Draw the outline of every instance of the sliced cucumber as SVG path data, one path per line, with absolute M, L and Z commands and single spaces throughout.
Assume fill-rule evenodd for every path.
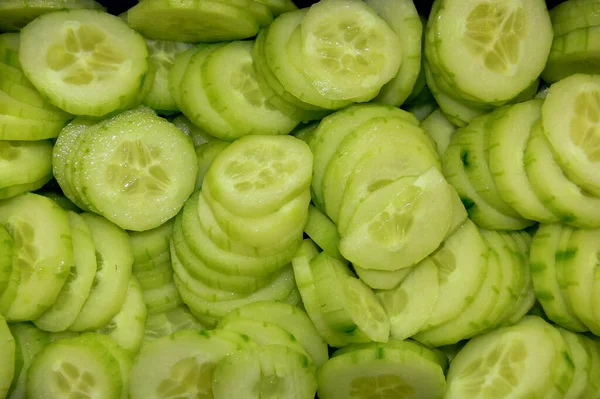
M 6 188 L 10 186 L 24 184 L 34 182 L 52 173 L 52 143 L 48 140 L 40 141 L 0 141 L 0 188 Z
M 68 212 L 69 223 L 72 235 L 74 262 L 72 269 L 60 293 L 51 307 L 34 321 L 37 327 L 46 331 L 57 332 L 67 330 L 76 319 L 90 293 L 97 271 L 96 248 L 93 241 L 90 229 L 84 219 L 79 215 L 72 212 Z
M 316 371 L 314 365 L 306 355 L 294 351 L 287 347 L 277 344 L 247 348 L 231 354 L 218 363 L 214 370 L 213 379 L 213 394 L 215 399 L 223 399 L 243 396 L 249 399 L 257 399 L 270 397 L 284 399 L 313 399 L 317 390 Z
M 33 141 L 57 137 L 62 128 L 66 125 L 67 121 L 50 121 L 30 119 L 21 118 L 9 115 L 0 114 L 0 140 Z
M 81 216 L 89 228 L 96 251 L 97 270 L 90 293 L 86 300 L 79 314 L 69 329 L 73 331 L 80 331 L 96 329 L 106 325 L 118 312 L 125 300 L 129 281 L 131 277 L 133 260 L 131 248 L 127 234 L 115 225 L 102 217 L 91 214 L 82 214 Z
M 147 310 L 147 314 L 153 314 L 165 312 L 172 310 L 182 305 L 183 301 L 177 287 L 175 286 L 174 281 L 171 281 L 158 288 L 143 291 L 144 300 Z
M 181 83 L 193 56 L 199 51 L 202 46 L 201 45 L 197 45 L 184 52 L 177 54 L 173 60 L 173 65 L 169 71 L 168 80 L 168 88 L 170 93 L 178 108 L 178 109 L 183 110 L 184 106 L 182 97 L 181 96 L 182 92 Z M 172 122 L 181 129 L 181 127 L 176 122 L 177 118 Z M 183 117 L 187 119 L 185 115 Z
M 13 239 L 7 230 L 4 225 L 0 225 L 0 303 L 2 300 L 2 296 L 9 284 L 9 282 L 13 273 L 13 261 L 14 243 Z
M 409 349 L 378 345 L 377 347 L 353 350 L 331 358 L 325 365 L 318 370 L 317 377 L 319 386 L 318 391 L 319 398 L 326 399 L 340 399 L 347 398 L 368 399 L 381 394 L 393 397 L 420 398 L 441 398 L 444 394 L 446 384 L 442 367 L 434 362 Z
M 429 136 L 436 143 L 436 147 L 440 158 L 442 157 L 450 143 L 453 135 L 456 130 L 456 128 L 444 115 L 440 108 L 438 108 L 426 117 L 421 123 L 421 127 Z
M 338 248 L 340 238 L 335 224 L 325 215 L 312 205 L 309 205 L 308 218 L 304 231 L 317 245 L 330 255 L 339 259 L 343 259 Z
M 550 15 L 553 27 L 555 37 L 563 35 L 571 31 L 600 24 L 600 8 L 598 4 L 595 0 L 576 0 L 574 1 L 566 1 L 556 5 L 550 11 Z
M 203 130 L 196 126 L 185 116 L 185 115 L 181 114 L 174 119 L 173 119 L 172 123 L 181 130 L 188 136 L 192 139 L 195 147 L 197 148 L 204 144 L 215 140 L 215 138 L 207 133 Z M 178 83 L 177 87 L 180 85 Z M 192 51 L 195 49 L 191 49 Z
M 14 377 L 6 398 L 14 399 L 18 399 L 26 397 L 26 387 L 28 370 L 34 358 L 51 340 L 48 333 L 40 330 L 27 321 L 26 323 L 13 323 L 9 325 L 10 332 L 14 340 L 16 349 L 15 353 L 14 372 Z
M 6 397 L 15 373 L 15 341 L 4 318 L 0 315 L 0 353 L 2 353 L 2 362 L 0 368 L 0 396 Z
M 148 70 L 148 52 L 142 37 L 128 27 L 122 19 L 98 10 L 70 10 L 50 13 L 40 17 L 23 29 L 21 34 L 20 61 L 25 74 L 40 92 L 54 104 L 72 114 L 100 116 L 116 110 L 125 108 L 134 100 Z
M 574 399 L 583 397 L 590 377 L 590 371 L 592 364 L 592 357 L 584 340 L 587 339 L 580 335 L 561 328 L 559 330 L 569 349 L 569 354 L 573 361 L 575 368 L 575 373 L 571 385 L 565 395 L 565 399 Z
M 230 143 L 226 141 L 216 139 L 196 147 L 196 152 L 198 163 L 198 170 L 195 187 L 195 191 L 201 188 L 206 174 L 212 163 L 219 153 L 223 151 Z
M 67 279 L 74 262 L 71 235 L 67 213 L 50 199 L 35 194 L 27 193 L 10 199 L 0 201 L 0 222 L 10 234 L 14 243 L 13 272 L 18 283 L 12 300 L 1 304 L 0 309 L 7 320 L 13 321 L 35 320 L 54 303 Z
M 551 52 L 542 75 L 545 81 L 549 83 L 557 82 L 574 74 L 582 73 L 589 74 L 597 74 L 600 69 L 600 46 L 598 46 L 598 41 L 600 37 L 600 27 L 595 26 L 585 28 L 577 29 L 560 36 L 555 37 Z
M 156 261 L 159 256 L 169 250 L 169 244 L 172 233 L 175 217 L 160 226 L 153 229 L 140 232 L 128 232 L 134 259 L 134 263 L 135 265 L 154 260 Z
M 143 342 L 143 346 L 159 338 L 170 335 L 178 331 L 185 330 L 204 330 L 205 328 L 191 313 L 185 304 L 165 312 L 152 314 L 147 316 Z
M 186 42 L 216 42 L 243 39 L 252 37 L 258 32 L 259 26 L 258 22 L 249 10 L 241 8 L 219 1 L 193 0 L 189 1 L 173 0 L 145 0 L 128 10 L 127 15 L 130 26 L 150 39 Z

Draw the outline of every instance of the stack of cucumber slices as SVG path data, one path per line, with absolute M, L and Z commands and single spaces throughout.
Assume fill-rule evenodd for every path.
M 589 399 L 600 397 L 600 285 L 596 283 L 600 239 L 600 0 L 567 0 L 550 10 L 543 0 L 434 0 L 429 14 L 420 16 L 415 0 L 320 0 L 303 9 L 290 0 L 142 0 L 118 16 L 94 0 L 0 0 L 0 399 L 164 399 L 187 398 L 242 399 L 501 399 L 524 398 Z

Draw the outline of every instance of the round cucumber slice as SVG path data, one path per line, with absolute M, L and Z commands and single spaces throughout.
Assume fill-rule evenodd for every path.
M 232 354 L 223 359 L 215 368 L 213 376 L 213 394 L 215 399 L 223 399 L 237 397 L 245 397 L 255 399 L 271 397 L 285 399 L 283 398 L 313 399 L 317 390 L 316 371 L 314 365 L 307 356 L 281 345 L 274 344 L 247 348 Z
M 312 173 L 312 161 L 313 157 L 307 144 L 302 141 L 291 136 L 245 136 L 230 145 L 216 157 L 205 178 L 205 184 L 210 186 L 210 191 L 213 198 L 221 203 L 232 212 L 244 216 L 264 216 L 271 213 L 280 208 L 309 187 Z
M 430 398 L 439 398 L 443 396 L 446 386 L 442 366 L 420 355 L 416 352 L 405 348 L 401 349 L 390 346 L 377 345 L 371 348 L 353 350 L 331 358 L 317 373 L 319 398 L 326 399 L 365 399 L 379 396 L 383 397 Z
M 134 100 L 148 70 L 148 52 L 143 38 L 130 28 L 124 20 L 99 10 L 72 10 L 46 14 L 24 28 L 21 34 L 20 61 L 25 74 L 39 91 L 49 99 L 51 103 L 72 114 L 100 116 L 116 110 L 125 108 Z
M 592 75 L 575 74 L 551 86 L 542 108 L 542 122 L 544 132 L 552 148 L 553 153 L 567 176 L 583 188 L 596 195 L 600 195 L 600 187 L 599 166 L 600 158 L 599 151 L 600 142 L 596 132 L 600 127 L 600 77 Z M 560 112 L 560 117 L 555 113 Z
M 243 39 L 255 36 L 259 28 L 258 22 L 249 10 L 241 8 L 219 1 L 193 0 L 189 1 L 175 0 L 146 0 L 127 10 L 128 20 L 131 27 L 151 39 L 194 43 L 199 42 L 217 42 Z
M 48 140 L 40 141 L 0 141 L 0 188 L 5 188 L 14 185 L 24 184 L 34 182 L 45 177 L 52 172 L 52 143 Z

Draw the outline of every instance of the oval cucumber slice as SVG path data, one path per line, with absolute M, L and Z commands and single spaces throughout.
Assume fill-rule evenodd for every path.
M 556 5 L 549 12 L 555 37 L 560 36 L 577 29 L 598 25 L 600 22 L 600 7 L 596 0 L 578 0 L 576 1 L 566 1 Z
M 92 214 L 82 214 L 81 216 L 89 228 L 96 252 L 97 271 L 89 294 L 79 314 L 69 329 L 73 331 L 82 331 L 100 328 L 108 323 L 120 309 L 125 301 L 128 286 L 132 271 L 133 258 L 128 236 L 125 232 L 109 221 L 99 216 Z
M 314 365 L 308 357 L 284 346 L 274 344 L 247 348 L 232 354 L 223 359 L 215 368 L 213 376 L 213 393 L 215 399 L 221 399 L 244 396 L 254 399 L 270 397 L 285 399 L 313 399 L 317 390 L 316 371 Z
M 0 366 L 0 396 L 6 397 L 15 373 L 15 341 L 9 329 L 5 319 L 0 315 L 0 350 L 3 359 L 2 366 Z
M 125 108 L 134 100 L 148 70 L 148 52 L 142 37 L 130 28 L 124 20 L 99 10 L 71 10 L 50 13 L 40 17 L 23 29 L 21 34 L 20 61 L 25 74 L 39 91 L 55 105 L 71 114 L 100 116 L 116 110 Z
M 181 53 L 177 54 L 173 60 L 173 64 L 168 75 L 168 89 L 176 104 L 178 109 L 183 110 L 183 101 L 181 95 L 182 92 L 181 87 L 181 83 L 189 65 L 192 57 L 197 53 L 202 46 L 200 45 L 196 45 Z M 176 122 L 177 118 L 172 122 L 181 129 Z
M 573 361 L 575 368 L 574 376 L 571 385 L 565 394 L 565 398 L 572 399 L 583 397 L 585 391 L 590 377 L 590 370 L 592 363 L 591 354 L 584 340 L 587 339 L 580 335 L 559 327 L 560 333 L 567 344 L 569 349 L 569 353 Z
M 60 332 L 68 329 L 78 316 L 86 300 L 90 294 L 97 270 L 96 248 L 89 228 L 83 217 L 73 212 L 68 212 L 69 224 L 71 229 L 74 260 L 74 264 L 67 279 L 54 303 L 47 311 L 34 321 L 37 327 L 46 331 Z
M 192 139 L 195 147 L 197 148 L 206 143 L 213 141 L 218 141 L 212 136 L 207 133 L 203 130 L 196 126 L 184 115 L 180 114 L 171 122 L 188 136 Z
M 308 218 L 304 231 L 320 248 L 331 256 L 343 260 L 343 258 L 339 252 L 338 248 L 339 242 L 339 235 L 335 224 L 325 215 L 312 205 L 309 205 Z
M 10 186 L 24 184 L 34 182 L 52 173 L 52 143 L 48 140 L 40 141 L 0 141 L 0 188 L 5 188 Z
M 27 372 L 34 358 L 40 350 L 52 341 L 50 334 L 39 329 L 29 322 L 23 323 L 10 323 L 9 328 L 15 343 L 16 348 L 14 365 L 15 369 L 13 381 L 8 392 L 7 398 L 15 399 L 25 397 L 26 392 Z
M 128 232 L 135 264 L 136 265 L 151 261 L 157 261 L 159 256 L 169 250 L 169 244 L 173 229 L 175 217 L 156 228 L 140 232 Z
M 216 139 L 196 147 L 196 152 L 198 163 L 198 171 L 194 191 L 199 190 L 202 186 L 206 174 L 212 163 L 218 154 L 224 150 L 230 143 L 226 141 Z
M 205 328 L 191 313 L 185 304 L 168 311 L 160 313 L 150 314 L 147 316 L 142 346 L 145 346 L 149 343 L 159 338 L 170 335 L 178 331 L 187 330 L 204 330 Z
M 452 137 L 456 130 L 456 128 L 444 115 L 441 109 L 437 108 L 422 121 L 420 126 L 436 144 L 436 148 L 440 158 L 442 157 L 450 143 Z

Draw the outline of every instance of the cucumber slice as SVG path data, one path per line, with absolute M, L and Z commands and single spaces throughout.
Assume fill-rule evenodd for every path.
M 175 217 L 159 226 L 153 229 L 140 232 L 129 232 L 129 238 L 134 259 L 134 265 L 136 265 L 154 260 L 157 261 L 159 256 L 169 250 L 169 244 L 173 229 Z
M 48 13 L 65 9 L 79 9 L 84 8 L 104 10 L 102 4 L 92 0 L 46 0 L 42 1 L 32 0 L 6 0 L 0 6 L 0 31 L 19 31 L 35 19 L 41 15 Z
M 147 313 L 152 314 L 170 311 L 171 310 L 183 304 L 181 296 L 173 280 L 159 288 L 143 291 L 144 301 L 146 303 Z
M 71 114 L 100 116 L 116 110 L 125 108 L 134 100 L 148 70 L 148 52 L 142 37 L 135 33 L 122 19 L 98 10 L 73 10 L 49 13 L 40 17 L 21 31 L 20 60 L 24 73 L 37 89 L 55 105 Z
M 380 17 L 384 19 L 401 40 L 402 48 L 401 54 L 402 58 L 399 69 L 394 78 L 383 86 L 375 100 L 375 102 L 397 106 L 402 105 L 412 93 L 421 71 L 421 57 L 423 26 L 413 2 L 409 0 L 368 0 L 364 2 L 375 11 Z
M 15 354 L 14 371 L 14 376 L 13 381 L 8 392 L 7 398 L 14 399 L 18 399 L 26 397 L 26 392 L 27 372 L 34 358 L 40 350 L 44 348 L 51 340 L 48 333 L 40 330 L 30 323 L 13 323 L 9 325 L 10 332 L 14 340 L 16 349 Z
M 199 396 L 213 397 L 212 378 L 217 363 L 226 356 L 237 351 L 247 344 L 248 338 L 235 333 L 221 330 L 213 331 L 181 331 L 154 341 L 145 346 L 141 351 L 131 372 L 129 392 L 130 398 L 156 399 L 174 396 Z
M 84 304 L 90 293 L 97 271 L 96 249 L 88 226 L 81 216 L 72 212 L 68 212 L 69 223 L 72 235 L 74 262 L 72 269 L 54 304 L 38 318 L 34 322 L 38 328 L 48 331 L 57 332 L 67 330 L 78 316 Z
M 176 104 L 178 109 L 182 110 L 184 104 L 181 95 L 182 92 L 181 87 L 181 83 L 193 56 L 199 51 L 202 46 L 201 45 L 197 45 L 184 52 L 177 54 L 173 60 L 173 64 L 169 72 L 168 79 L 168 89 Z M 172 122 L 181 129 L 176 122 L 177 118 Z
M 170 269 L 170 258 L 169 247 L 162 253 L 158 255 L 153 259 L 143 263 L 138 263 L 134 262 L 132 269 L 135 274 L 154 273 L 165 268 L 165 264 Z M 151 229 L 147 231 L 152 231 Z
M 578 0 L 574 1 L 566 1 L 556 5 L 549 12 L 551 19 L 555 37 L 560 36 L 577 29 L 593 26 L 600 24 L 600 7 L 596 0 Z
M 307 144 L 291 136 L 245 136 L 234 142 L 216 157 L 205 178 L 205 184 L 210 185 L 211 196 L 232 212 L 244 216 L 264 216 L 271 213 L 280 208 L 308 188 L 310 184 L 313 157 Z
M 600 109 L 600 77 L 592 75 L 575 74 L 551 86 L 542 109 L 542 116 L 544 132 L 551 146 L 554 156 L 568 177 L 583 188 L 596 195 L 600 195 L 600 179 L 598 173 L 596 146 L 596 138 L 592 133 L 600 124 L 596 116 Z M 562 116 L 558 118 L 555 112 L 561 112 Z
M 564 397 L 567 399 L 574 399 L 583 397 L 590 377 L 590 369 L 592 365 L 592 356 L 584 340 L 587 339 L 582 336 L 562 328 L 559 328 L 560 333 L 567 344 L 569 349 L 569 353 L 573 361 L 575 368 L 574 376 L 571 385 L 566 393 Z
M 355 265 L 353 265 L 354 270 L 360 280 L 361 280 L 371 288 L 381 290 L 392 290 L 402 283 L 412 272 L 416 268 L 414 266 L 392 271 L 385 271 L 365 269 Z
M 290 304 L 279 302 L 255 302 L 236 309 L 232 311 L 222 320 L 221 324 L 226 324 L 231 320 L 239 319 L 244 319 L 260 321 L 276 325 L 289 333 L 297 339 L 311 357 L 317 368 L 326 362 L 328 355 L 326 345 L 308 316 L 305 312 Z
M 286 347 L 296 353 L 308 356 L 302 345 L 297 341 L 293 334 L 288 332 L 274 324 L 262 321 L 239 318 L 229 318 L 228 320 L 219 322 L 217 328 L 238 333 L 247 335 L 251 340 L 261 346 L 267 346 L 274 345 Z
M 250 134 L 277 135 L 290 133 L 300 120 L 289 117 L 268 103 L 267 98 L 258 85 L 252 63 L 252 55 L 253 41 L 239 41 L 230 43 L 213 51 L 208 55 L 203 64 L 202 76 L 203 86 L 213 108 L 226 120 L 233 126 L 235 135 L 227 138 L 232 139 Z
M 0 141 L 0 188 L 6 188 L 15 185 L 19 185 L 34 182 L 47 176 L 52 173 L 52 143 L 47 139 L 42 141 Z
M 598 368 L 600 365 L 600 347 L 596 341 L 587 337 L 582 336 L 584 343 L 588 349 L 591 356 L 592 362 L 590 370 L 590 375 L 588 379 L 588 383 L 585 391 L 583 397 L 592 397 L 597 396 L 600 389 L 599 383 L 597 378 L 600 376 L 600 372 Z
M 553 35 L 552 27 L 545 3 L 541 0 L 525 1 L 520 0 L 496 6 L 477 0 L 445 0 L 442 7 L 438 7 L 430 19 L 436 22 L 430 26 L 435 30 L 435 49 L 443 66 L 452 76 L 460 90 L 486 103 L 509 101 L 530 85 L 542 72 L 551 47 Z
M 9 284 L 9 282 L 13 273 L 13 261 L 14 241 L 4 225 L 0 225 L 0 303 L 2 300 L 2 296 Z
M 141 346 L 144 335 L 147 313 L 146 307 L 141 286 L 135 277 L 131 277 L 129 283 L 124 303 L 119 311 L 107 325 L 97 330 L 98 333 L 108 336 L 132 357 L 137 354 Z
M 309 205 L 308 218 L 304 231 L 321 249 L 331 256 L 343 260 L 343 259 L 338 249 L 339 239 L 339 235 L 335 224 L 316 208 L 312 205 Z
M 0 62 L 15 68 L 20 68 L 19 56 L 20 34 L 18 33 L 6 33 L 0 35 Z
M 90 396 L 120 398 L 124 388 L 119 364 L 116 358 L 102 345 L 84 341 L 77 337 L 57 340 L 49 344 L 35 357 L 27 374 L 27 395 L 31 398 L 62 397 L 76 394 Z
M 402 54 L 404 49 L 398 36 L 386 22 L 369 5 L 357 0 L 323 0 L 311 7 L 303 18 L 300 26 L 301 38 L 301 55 L 304 65 L 303 72 L 310 82 L 324 98 L 336 100 L 369 99 L 397 74 L 403 59 Z
M 313 399 L 317 390 L 316 371 L 314 365 L 307 356 L 292 350 L 284 346 L 277 344 L 247 348 L 231 354 L 218 363 L 213 373 L 213 394 L 216 399 L 238 397 L 245 397 L 249 399 L 256 399 L 269 397 L 285 399 Z
M 0 397 L 6 397 L 15 373 L 15 341 L 4 318 L 0 315 L 0 353 L 2 353 L 2 364 L 0 367 Z
M 346 344 L 367 342 L 371 341 L 380 342 L 388 342 L 390 331 L 390 321 L 383 307 L 379 302 L 372 290 L 354 276 L 341 261 L 322 252 L 310 261 L 310 267 L 315 280 L 314 284 L 321 307 L 321 312 L 325 321 L 331 330 L 342 332 Z
M 255 36 L 259 28 L 258 22 L 249 10 L 241 8 L 218 1 L 194 0 L 189 1 L 177 0 L 144 0 L 127 11 L 129 25 L 149 39 L 196 43 L 194 42 L 217 42 L 243 39 Z
M 0 199 L 10 198 L 25 193 L 37 190 L 42 187 L 48 182 L 52 179 L 52 175 L 49 174 L 37 180 L 30 183 L 19 184 L 6 187 L 0 189 Z
M 597 44 L 600 37 L 600 29 L 597 25 L 585 28 L 577 29 L 560 36 L 555 37 L 549 57 L 542 75 L 545 81 L 549 83 L 553 83 L 563 79 L 571 75 L 579 73 L 592 74 L 597 74 L 600 69 L 600 46 Z
M 50 199 L 34 194 L 28 193 L 6 200 L 0 201 L 0 222 L 10 234 L 14 243 L 13 272 L 17 278 L 18 286 L 12 303 L 4 303 L 1 310 L 7 321 L 20 321 L 36 319 L 54 303 L 67 279 L 74 262 L 71 235 L 67 213 Z
M 297 6 L 295 4 L 292 0 L 255 0 L 256 2 L 264 4 L 270 9 L 275 17 L 286 12 L 294 11 L 297 10 Z
M 185 304 L 168 311 L 160 313 L 149 314 L 146 320 L 146 324 L 145 328 L 143 341 L 142 345 L 144 346 L 158 338 L 170 335 L 178 331 L 187 330 L 204 330 L 205 328 L 191 313 Z
M 189 138 L 167 121 L 155 115 L 137 110 L 132 110 L 120 114 L 113 118 L 97 124 L 86 131 L 84 140 L 76 155 L 81 157 L 81 164 L 79 170 L 80 188 L 85 191 L 85 196 L 99 212 L 124 229 L 140 231 L 151 229 L 159 226 L 176 215 L 193 190 L 197 169 L 197 162 L 194 148 Z
M 48 139 L 57 137 L 62 128 L 66 125 L 67 121 L 46 121 L 21 118 L 9 115 L 0 114 L 0 140 L 31 141 Z
M 600 234 L 600 230 L 576 230 L 568 229 L 573 233 L 565 238 L 566 243 L 561 253 L 557 252 L 556 256 L 558 264 L 559 259 L 562 261 L 564 270 L 564 283 L 565 299 L 567 303 L 571 305 L 571 309 L 594 334 L 600 333 L 600 319 L 597 318 L 599 312 L 595 310 L 597 293 L 595 294 L 594 288 L 596 288 L 595 281 L 596 271 L 593 258 L 597 251 L 597 241 Z
M 440 270 L 430 258 L 427 258 L 411 269 L 413 270 L 400 285 L 395 288 L 378 292 L 377 296 L 390 318 L 391 335 L 394 339 L 403 340 L 416 334 L 429 322 L 440 298 Z
M 544 205 L 559 217 L 562 222 L 580 228 L 592 228 L 600 226 L 600 198 L 591 195 L 573 182 L 567 177 L 553 156 L 552 148 L 543 131 L 542 125 L 538 122 L 533 126 L 530 138 L 525 152 L 524 163 L 528 177 L 536 193 Z
M 143 290 L 146 291 L 159 288 L 173 281 L 172 280 L 173 270 L 171 264 L 171 258 L 169 254 L 169 259 L 168 261 L 157 264 L 155 268 L 151 270 L 143 272 L 137 272 L 134 267 L 133 273 Z
M 330 359 L 317 373 L 319 399 L 337 399 L 348 398 L 365 399 L 383 395 L 393 397 L 420 398 L 441 398 L 446 388 L 444 373 L 440 365 L 420 355 L 413 350 L 396 348 L 390 345 L 384 346 L 378 345 L 377 347 L 353 350 Z
M 510 106 L 494 113 L 488 126 L 489 132 L 488 150 L 489 154 L 489 167 L 500 194 L 505 201 L 520 214 L 527 219 L 550 223 L 558 221 L 558 217 L 551 212 L 541 201 L 531 186 L 524 168 L 524 154 L 533 124 L 541 117 L 541 108 L 543 100 L 537 99 Z
M 196 152 L 198 163 L 198 170 L 195 187 L 195 191 L 199 190 L 202 186 L 205 176 L 212 163 L 219 153 L 223 151 L 230 143 L 229 142 L 216 139 L 196 147 Z
M 55 111 L 48 110 L 31 105 L 14 98 L 0 89 L 0 108 L 3 114 L 17 117 L 27 119 L 45 121 L 65 121 L 72 118 L 70 115 L 63 111 L 58 109 Z
M 144 104 L 156 110 L 167 111 L 177 111 L 178 107 L 169 90 L 168 83 L 169 72 L 174 64 L 174 60 L 177 55 L 186 51 L 192 47 L 192 44 L 172 41 L 154 40 L 146 39 L 146 44 L 148 48 L 150 58 L 150 62 L 154 65 L 156 71 L 154 77 L 149 93 L 142 99 Z
M 337 100 L 326 98 L 311 83 L 303 72 L 306 65 L 302 65 L 304 58 L 300 47 L 302 39 L 299 30 L 296 35 L 294 45 L 288 45 L 295 29 L 299 26 L 307 13 L 306 9 L 283 14 L 276 18 L 269 27 L 264 40 L 264 55 L 266 63 L 283 88 L 293 96 L 301 101 L 320 108 L 329 109 L 338 109 L 350 104 L 350 100 Z
M 456 130 L 456 128 L 444 115 L 440 108 L 438 108 L 430 114 L 423 120 L 421 122 L 420 126 L 436 144 L 436 148 L 441 159 L 450 143 L 453 135 Z
M 405 177 L 375 191 L 358 206 L 346 233 L 340 240 L 340 252 L 346 259 L 367 269 L 386 270 L 395 270 L 414 265 L 435 250 L 440 244 L 448 232 L 452 219 L 452 212 L 447 212 L 452 203 L 452 191 L 439 171 L 434 167 L 418 177 Z M 419 223 L 414 223 L 415 220 L 423 220 Z
M 549 395 L 549 387 L 553 387 L 558 381 L 553 380 L 554 373 L 549 372 L 556 361 L 566 361 L 556 346 L 552 335 L 559 332 L 536 316 L 528 316 L 516 326 L 501 328 L 470 340 L 452 361 L 448 374 L 447 381 L 448 386 L 445 398 L 464 398 L 473 395 L 483 398 L 497 398 L 499 393 L 516 397 L 536 396 L 543 392 L 544 397 L 563 397 Z M 484 385 L 479 382 L 483 377 L 490 383 Z
M 188 136 L 192 139 L 195 147 L 197 148 L 206 143 L 217 140 L 215 138 L 207 133 L 203 130 L 196 126 L 185 116 L 185 115 L 181 114 L 174 119 L 173 119 L 172 123 L 181 130 Z
M 115 225 L 102 217 L 91 214 L 82 214 L 81 216 L 89 228 L 96 251 L 97 270 L 90 293 L 85 302 L 79 314 L 69 329 L 73 331 L 80 331 L 96 329 L 106 325 L 119 312 L 126 298 L 128 284 L 131 277 L 133 260 L 131 248 L 127 234 Z

